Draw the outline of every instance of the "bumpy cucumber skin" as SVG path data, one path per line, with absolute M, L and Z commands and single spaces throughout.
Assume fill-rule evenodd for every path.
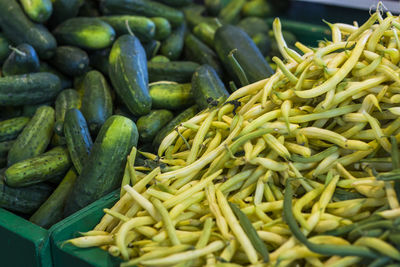
M 148 75 L 146 54 L 140 42 L 136 37 L 128 35 L 123 35 L 114 43 L 111 51 L 109 61 L 110 63 L 109 74 L 113 87 L 129 109 L 134 115 L 139 116 L 147 114 L 151 109 L 151 99 L 148 88 Z
M 62 89 L 71 88 L 72 84 L 72 81 L 66 76 L 51 66 L 45 62 L 41 61 L 39 71 L 42 72 L 47 72 L 51 73 L 55 75 L 60 78 L 61 83 L 61 87 Z
M 63 126 L 66 112 L 70 109 L 75 108 L 79 109 L 81 106 L 81 101 L 80 97 L 78 93 L 75 89 L 66 89 L 61 92 L 57 97 L 55 103 L 55 118 L 56 120 L 54 129 L 57 134 L 62 136 L 64 135 L 63 130 Z
M 157 83 L 150 86 L 150 95 L 152 98 L 153 108 L 156 109 L 181 110 L 190 106 L 194 104 L 194 100 L 191 91 L 191 84 L 189 83 L 184 84 L 170 83 Z
M 71 163 L 67 148 L 59 146 L 45 153 L 17 162 L 6 169 L 5 174 L 5 180 L 6 184 L 12 187 L 23 187 L 39 183 L 64 174 L 70 167 Z
M 55 54 L 51 60 L 51 62 L 59 71 L 68 76 L 77 76 L 82 75 L 87 72 L 89 65 L 89 57 L 87 53 L 83 50 L 77 47 L 69 46 L 60 46 L 56 48 Z
M 194 99 L 196 103 L 201 109 L 205 109 L 209 106 L 211 102 L 217 101 L 216 103 L 212 103 L 214 106 L 220 104 L 228 98 L 229 94 L 225 87 L 223 83 L 216 72 L 211 66 L 207 65 L 201 65 L 196 71 L 193 76 L 192 81 L 192 94 Z
M 234 49 L 237 49 L 235 56 L 236 59 L 243 69 L 249 82 L 253 83 L 263 79 L 267 78 L 273 74 L 273 71 L 255 44 L 247 34 L 241 28 L 231 25 L 225 25 L 216 30 L 214 41 L 214 46 L 219 57 L 228 73 L 235 82 L 237 84 L 241 84 L 230 63 L 227 55 Z
M 68 110 L 65 117 L 64 128 L 64 134 L 68 149 L 74 166 L 78 173 L 80 174 L 87 160 L 91 150 L 93 144 L 87 124 L 85 119 L 81 112 L 77 109 L 73 108 Z
M 93 68 L 98 70 L 103 74 L 108 76 L 109 66 L 109 56 L 111 49 L 109 48 L 105 48 L 107 49 L 97 50 L 95 51 L 89 55 L 90 60 L 90 64 Z
M 154 38 L 157 40 L 163 40 L 169 36 L 171 34 L 172 30 L 171 24 L 170 24 L 168 20 L 162 17 L 153 17 L 151 19 L 155 25 L 155 34 Z
M 16 138 L 20 133 L 29 121 L 31 119 L 28 117 L 18 117 L 6 120 L 0 122 L 0 142 L 12 140 Z
M 78 17 L 76 18 L 71 18 L 65 21 L 59 25 L 54 29 L 53 33 L 59 43 L 67 45 L 76 46 L 85 49 L 93 50 L 98 49 L 102 49 L 108 47 L 112 44 L 115 39 L 115 32 L 113 28 L 107 23 L 97 18 L 90 18 Z
M 22 6 L 25 12 L 32 21 L 39 23 L 43 23 L 49 19 L 52 13 L 52 4 L 51 0 L 20 0 Z
M 12 146 L 14 142 L 14 140 L 9 140 L 11 141 L 6 141 L 0 142 L 0 158 L 5 158 L 9 150 Z
M 162 55 L 157 55 L 153 57 L 152 57 L 150 61 L 153 62 L 170 62 L 170 59 L 169 58 Z
M 197 105 L 193 105 L 180 113 L 166 125 L 164 126 L 154 138 L 152 143 L 153 147 L 157 149 L 166 135 L 170 133 L 176 126 L 183 122 L 188 120 L 194 116 L 195 116 L 198 110 L 198 106 Z
M 185 33 L 186 31 L 186 24 L 182 23 L 180 26 L 173 30 L 173 31 L 163 42 L 161 46 L 161 54 L 167 57 L 172 60 L 176 60 L 180 57 L 183 50 Z
M 40 64 L 38 56 L 36 52 L 32 46 L 28 44 L 21 44 L 16 47 L 17 51 L 13 51 L 9 56 L 4 63 L 2 67 L 2 72 L 3 76 L 8 76 L 32 73 L 39 71 Z
M 63 212 L 65 205 L 66 200 L 74 185 L 77 177 L 77 174 L 73 167 L 71 168 L 54 191 L 50 196 L 30 218 L 29 220 L 35 224 L 47 229 L 62 219 L 63 219 Z
M 28 19 L 19 5 L 16 0 L 0 0 L 0 26 L 5 36 L 11 41 L 16 44 L 27 43 L 33 46 L 41 58 L 46 59 L 50 58 L 53 54 L 56 47 L 56 41 L 49 31 L 44 26 L 37 24 L 35 24 Z
M 202 22 L 194 27 L 193 32 L 195 36 L 205 43 L 210 47 L 214 47 L 214 41 L 215 33 L 218 28 L 218 26 L 214 24 L 216 23 L 206 22 Z
M 40 206 L 50 195 L 54 188 L 46 183 L 37 184 L 30 186 L 18 188 L 15 188 L 8 186 L 4 183 L 4 174 L 0 174 L 0 207 L 15 212 L 19 212 L 25 214 L 31 214 L 37 210 Z
M 54 99 L 61 90 L 61 81 L 56 75 L 44 72 L 42 73 L 38 73 L 19 75 L 11 76 L 0 78 L 0 106 L 19 106 L 27 103 L 34 104 L 39 104 Z
M 81 110 L 86 120 L 90 130 L 93 133 L 98 133 L 101 127 L 108 118 L 112 115 L 113 107 L 110 87 L 104 77 L 100 72 L 96 71 L 91 71 L 86 74 L 84 81 L 84 94 L 82 100 L 82 105 Z
M 22 131 L 18 136 L 15 142 L 10 150 L 8 154 L 8 166 L 20 161 L 36 156 L 44 152 L 50 142 L 53 132 L 54 123 L 55 117 L 55 113 L 53 108 L 49 106 L 43 106 L 37 109 L 35 114 Z
M 129 119 L 118 115 L 114 115 L 107 120 L 100 131 L 94 143 L 88 159 L 71 193 L 68 198 L 64 213 L 67 216 L 77 211 L 115 189 L 120 185 L 125 164 L 126 164 L 126 158 L 133 146 L 137 146 L 138 136 L 137 126 Z
M 122 15 L 118 16 L 106 16 L 99 18 L 112 26 L 118 37 L 125 34 L 129 34 L 129 31 L 125 21 L 127 21 L 130 29 L 131 29 L 134 35 L 138 37 L 142 41 L 149 41 L 155 37 L 156 30 L 156 26 L 152 19 L 145 17 L 141 16 Z
M 240 17 L 240 13 L 244 4 L 246 3 L 246 0 L 231 0 L 220 12 L 218 16 L 223 22 L 232 24 L 236 24 L 238 21 Z
M 194 62 L 188 61 L 172 61 L 168 62 L 148 62 L 147 66 L 148 68 L 149 78 L 150 82 L 165 81 L 174 81 L 180 83 L 185 83 L 190 82 L 192 76 L 195 71 L 200 65 Z
M 184 16 L 182 12 L 176 9 L 163 4 L 148 0 L 144 1 L 145 0 L 103 0 L 99 3 L 103 14 L 121 14 L 142 15 L 148 17 L 164 17 L 174 26 L 180 25 L 184 20 Z
M 168 110 L 163 109 L 159 110 L 153 110 L 148 114 L 139 118 L 137 122 L 137 126 L 141 142 L 148 142 L 152 141 L 155 136 L 162 128 L 165 125 L 173 118 L 173 113 Z

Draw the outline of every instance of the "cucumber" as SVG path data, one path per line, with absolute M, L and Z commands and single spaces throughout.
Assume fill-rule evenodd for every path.
M 82 6 L 80 8 L 78 14 L 79 17 L 99 17 L 100 15 L 100 13 L 97 1 L 95 0 L 84 0 L 84 2 Z
M 240 17 L 240 13 L 242 8 L 246 2 L 246 0 L 231 0 L 225 7 L 221 9 L 220 13 L 218 15 L 222 22 L 231 24 L 235 24 L 238 22 Z
M 262 18 L 271 17 L 273 14 L 273 7 L 269 1 L 261 0 L 252 0 L 247 2 L 243 5 L 242 12 L 243 16 L 249 17 L 252 16 L 256 16 Z M 278 0 L 281 1 L 283 0 Z
M 148 68 L 149 78 L 150 82 L 165 81 L 174 81 L 179 83 L 183 83 L 190 82 L 193 72 L 200 66 L 197 63 L 189 61 L 171 61 L 169 62 L 148 62 L 147 66 Z
M 56 133 L 54 133 L 52 137 L 50 142 L 50 146 L 48 147 L 53 148 L 59 146 L 64 146 L 66 145 L 66 141 L 64 136 L 61 136 Z
M 81 100 L 79 95 L 77 91 L 73 89 L 66 89 L 61 92 L 57 97 L 55 103 L 55 125 L 54 129 L 57 134 L 63 137 L 64 133 L 63 127 L 66 113 L 69 109 L 75 108 L 79 109 L 81 106 Z
M 82 75 L 87 72 L 89 65 L 89 58 L 86 52 L 78 47 L 68 46 L 59 46 L 56 50 L 55 54 L 51 60 L 51 64 L 61 72 L 65 75 L 72 76 L 77 76 Z
M 14 140 L 9 140 L 11 141 L 4 141 L 0 142 L 0 158 L 5 158 L 7 156 L 8 152 L 13 144 L 14 142 Z
M 97 50 L 92 52 L 89 56 L 90 62 L 90 66 L 99 71 L 103 74 L 106 75 L 108 75 L 109 65 L 109 56 L 111 49 L 109 48 L 105 48 L 107 49 Z
M 269 32 L 269 27 L 264 19 L 257 17 L 247 17 L 243 19 L 236 25 L 239 27 L 247 33 L 250 37 L 254 37 L 256 35 L 261 33 L 264 34 L 268 34 Z
M 160 130 L 153 140 L 152 144 L 155 149 L 157 149 L 166 135 L 167 135 L 179 124 L 188 120 L 197 114 L 198 109 L 197 105 L 193 105 L 180 113 L 174 118 L 166 125 Z
M 44 152 L 50 142 L 52 136 L 54 124 L 54 109 L 49 106 L 43 106 L 38 108 L 35 114 L 22 131 L 18 136 L 15 142 L 11 148 L 8 154 L 8 164 L 9 166 L 15 163 L 38 155 Z
M 35 22 L 39 23 L 43 23 L 49 19 L 52 13 L 52 4 L 51 0 L 20 0 L 20 2 L 26 14 L 29 18 Z
M 183 23 L 175 29 L 173 31 L 163 42 L 161 46 L 161 54 L 167 57 L 172 60 L 177 60 L 180 56 L 182 52 L 184 43 L 184 38 L 186 30 L 186 26 L 185 23 Z
M 74 168 L 71 168 L 54 191 L 44 203 L 40 207 L 28 220 L 37 225 L 46 229 L 50 228 L 54 224 L 63 219 L 63 212 L 68 195 L 71 191 L 75 183 L 77 177 L 77 173 L 75 172 Z
M 134 122 L 136 123 L 138 119 L 138 118 L 131 113 L 125 106 L 126 105 L 119 105 L 115 110 L 114 115 L 120 115 L 126 117 L 130 119 Z
M 42 103 L 54 99 L 61 90 L 61 83 L 59 78 L 53 74 L 44 72 L 38 73 L 19 75 L 11 76 L 0 78 L 0 106 L 16 106 L 23 105 L 27 103 L 34 104 Z
M 187 25 L 190 29 L 192 29 L 197 25 L 204 22 L 204 23 L 208 23 L 215 20 L 213 19 L 215 18 L 208 17 L 202 16 L 204 15 L 202 14 L 206 12 L 206 8 L 202 5 L 195 4 L 184 7 L 183 9 L 182 9 L 184 13 Z
M 158 110 L 154 110 L 150 111 L 150 113 L 139 118 L 137 122 L 137 126 L 139 134 L 140 140 L 143 142 L 149 142 L 153 140 L 155 136 L 162 128 L 164 126 L 173 118 L 173 114 L 169 110 L 163 109 Z
M 52 15 L 50 19 L 50 24 L 54 26 L 70 18 L 77 16 L 78 13 L 80 8 L 83 4 L 85 0 L 50 0 L 52 1 L 53 9 Z
M 0 0 L 0 27 L 3 31 L 4 35 L 12 42 L 15 44 L 27 43 L 34 47 L 35 50 L 41 58 L 46 59 L 50 58 L 53 54 L 56 47 L 56 41 L 49 31 L 41 25 L 35 24 L 28 19 L 19 5 L 16 0 Z
M 163 40 L 169 36 L 171 34 L 172 30 L 171 25 L 168 20 L 162 17 L 153 17 L 151 19 L 155 25 L 155 34 L 154 38 L 157 40 Z
M 193 0 L 156 0 L 157 2 L 161 2 L 167 5 L 176 7 L 180 7 L 193 3 Z
M 75 108 L 68 110 L 65 117 L 65 121 L 64 132 L 65 138 L 70 155 L 74 166 L 78 173 L 80 174 L 84 165 L 88 158 L 93 143 L 90 134 L 85 118 L 79 110 Z
M 163 4 L 148 0 L 101 0 L 100 5 L 103 14 L 110 15 L 118 14 L 122 14 L 141 15 L 147 17 L 164 17 L 174 26 L 180 25 L 184 20 L 184 16 L 182 12 L 176 9 Z
M 160 41 L 152 40 L 146 43 L 143 43 L 143 47 L 146 53 L 146 57 L 148 60 L 157 55 L 158 52 L 161 46 L 161 45 Z
M 138 136 L 138 132 L 135 124 L 129 119 L 118 115 L 114 115 L 108 119 L 101 129 L 93 145 L 91 152 L 73 189 L 67 200 L 66 206 L 63 214 L 67 216 L 84 207 L 120 186 L 123 172 L 126 163 L 126 159 L 133 146 L 137 146 Z
M 33 117 L 39 107 L 46 105 L 47 106 L 51 106 L 53 103 L 53 101 L 46 101 L 48 102 L 40 103 L 41 104 L 24 105 L 22 108 L 22 115 L 28 117 Z
M 205 6 L 207 10 L 208 14 L 209 14 L 213 16 L 217 16 L 222 9 L 228 5 L 231 0 L 205 0 Z
M 268 35 L 267 34 L 259 33 L 252 37 L 253 42 L 254 42 L 259 49 L 261 53 L 265 56 L 267 56 L 269 53 L 271 49 L 271 41 Z
M 220 64 L 218 56 L 214 51 L 192 34 L 188 34 L 185 38 L 185 58 L 201 64 L 207 64 L 213 67 L 217 72 L 220 76 L 223 73 L 221 64 Z
M 39 183 L 64 174 L 71 166 L 71 162 L 69 157 L 68 150 L 64 147 L 57 147 L 45 153 L 23 160 L 12 165 L 5 170 L 5 182 L 8 186 L 15 187 L 23 187 Z
M 153 62 L 170 62 L 169 58 L 166 57 L 162 55 L 159 55 L 152 57 L 150 61 Z
M 10 47 L 9 49 L 10 43 L 6 37 L 5 37 L 3 33 L 0 33 L 0 64 L 3 64 L 4 62 L 7 58 L 11 52 L 11 51 Z
M 3 76 L 8 76 L 24 74 L 38 72 L 40 67 L 39 59 L 37 53 L 31 45 L 27 44 L 20 44 L 15 48 L 11 48 L 13 51 L 8 57 L 5 61 L 2 67 L 2 72 Z
M 122 15 L 117 16 L 108 16 L 100 17 L 101 20 L 107 23 L 112 26 L 118 36 L 126 34 L 130 34 L 130 29 L 134 35 L 140 40 L 145 42 L 150 40 L 155 37 L 156 30 L 156 26 L 152 19 L 146 17 L 140 16 Z
M 180 110 L 188 107 L 194 104 L 194 100 L 191 93 L 191 83 L 182 84 L 167 82 L 158 82 L 150 85 L 150 95 L 152 99 L 152 103 L 153 108 L 158 109 Z
M 51 194 L 53 190 L 53 187 L 45 183 L 36 184 L 31 186 L 23 187 L 19 188 L 15 188 L 7 186 L 0 175 L 0 207 L 15 212 L 26 214 L 31 214 L 37 210 L 42 204 Z
M 248 35 L 238 27 L 231 25 L 225 25 L 217 29 L 214 40 L 214 46 L 219 57 L 228 73 L 235 82 L 237 84 L 241 84 L 230 63 L 228 55 L 233 49 L 237 49 L 235 56 L 237 61 L 243 69 L 249 82 L 253 83 L 263 79 L 267 78 L 273 74 L 273 71 L 264 58 L 260 51 Z
M 205 43 L 210 47 L 214 47 L 214 39 L 215 33 L 219 26 L 214 23 L 207 23 L 203 22 L 195 26 L 193 30 L 194 35 L 199 38 L 199 39 Z
M 29 121 L 31 119 L 28 117 L 17 117 L 11 119 L 5 120 L 0 122 L 0 142 L 5 141 L 7 141 L 15 139 L 20 133 Z
M 123 35 L 113 44 L 109 60 L 110 63 L 109 74 L 113 87 L 129 109 L 134 115 L 138 116 L 146 114 L 151 110 L 151 99 L 148 88 L 148 77 L 146 53 L 140 42 L 136 37 L 128 35 Z
M 53 33 L 57 40 L 60 44 L 76 46 L 85 49 L 93 50 L 98 49 L 102 49 L 108 47 L 112 44 L 115 39 L 115 32 L 113 28 L 107 23 L 97 18 L 79 17 L 75 18 L 71 18 L 65 21 L 59 25 L 54 29 Z
M 61 87 L 62 89 L 71 88 L 72 84 L 72 82 L 68 77 L 61 73 L 57 70 L 45 62 L 41 61 L 40 63 L 40 67 L 39 71 L 42 72 L 48 72 L 58 76 L 61 82 Z
M 229 96 L 229 94 L 225 87 L 223 83 L 216 72 L 211 66 L 207 65 L 201 65 L 196 71 L 193 75 L 192 82 L 192 94 L 195 101 L 198 106 L 202 109 L 204 109 L 211 105 L 217 106 L 226 100 Z
M 97 134 L 101 127 L 108 118 L 112 115 L 113 107 L 111 95 L 110 88 L 105 78 L 100 72 L 96 71 L 91 71 L 86 74 L 84 81 L 84 94 L 82 100 L 82 105 L 81 109 L 82 113 L 86 120 L 90 130 L 92 133 Z

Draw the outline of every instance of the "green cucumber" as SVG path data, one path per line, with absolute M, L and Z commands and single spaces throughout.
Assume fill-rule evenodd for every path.
M 161 2 L 167 5 L 176 7 L 180 7 L 185 6 L 189 4 L 193 3 L 193 0 L 157 0 L 155 1 Z
M 9 49 L 10 43 L 6 37 L 5 37 L 3 33 L 0 33 L 0 64 L 3 64 L 4 62 L 11 52 L 11 51 L 10 47 Z
M 51 0 L 52 2 L 53 8 L 53 12 L 49 22 L 53 26 L 57 25 L 62 22 L 70 18 L 77 16 L 80 8 L 83 4 L 84 0 Z
M 126 34 L 130 34 L 129 30 L 138 38 L 142 41 L 148 41 L 154 38 L 156 31 L 156 26 L 152 19 L 145 17 L 141 16 L 121 15 L 118 16 L 108 16 L 100 17 L 101 20 L 107 23 L 113 27 L 117 35 L 120 36 Z
M 214 47 L 214 39 L 215 33 L 219 26 L 217 24 L 213 23 L 208 23 L 204 22 L 195 26 L 193 30 L 194 35 L 199 38 L 199 39 L 205 43 L 210 47 Z
M 84 164 L 87 160 L 93 143 L 90 134 L 85 118 L 79 110 L 75 108 L 68 110 L 65 117 L 64 128 L 64 132 L 65 138 L 71 159 L 79 175 L 83 168 Z
M 65 206 L 66 200 L 74 185 L 77 177 L 77 175 L 74 169 L 75 168 L 71 168 L 54 191 L 44 203 L 40 207 L 30 218 L 29 221 L 46 229 L 50 228 L 53 225 L 62 219 L 63 219 L 63 211 Z
M 67 216 L 79 210 L 120 186 L 124 168 L 126 164 L 126 158 L 130 152 L 133 146 L 137 146 L 138 136 L 138 132 L 135 123 L 127 118 L 118 115 L 114 115 L 108 119 L 101 129 L 93 145 L 91 152 L 73 189 L 67 200 L 67 203 L 63 214 Z
M 198 109 L 197 105 L 193 105 L 180 113 L 159 131 L 158 133 L 153 140 L 152 144 L 154 148 L 158 148 L 162 141 L 170 132 L 174 130 L 175 127 L 181 123 L 186 121 L 190 119 L 196 115 L 198 110 Z
M 235 24 L 239 21 L 240 17 L 240 13 L 244 4 L 246 3 L 246 0 L 232 0 L 223 8 L 222 8 L 218 15 L 222 22 L 226 23 Z
M 265 56 L 267 56 L 268 55 L 270 50 L 271 50 L 271 41 L 268 35 L 266 34 L 261 33 L 254 35 L 252 38 L 253 41 L 259 49 L 261 53 Z
M 205 13 L 206 9 L 203 5 L 194 4 L 185 7 L 182 9 L 184 13 L 186 21 L 187 24 L 190 29 L 192 29 L 197 25 L 204 22 L 204 23 L 208 23 L 214 20 L 214 18 L 208 17 L 203 16 L 203 13 Z
M 153 62 L 170 62 L 169 58 L 162 55 L 158 55 L 153 57 L 152 57 L 150 61 Z
M 192 82 L 192 94 L 194 99 L 196 103 L 201 109 L 205 109 L 210 105 L 216 105 L 220 104 L 226 100 L 229 96 L 229 94 L 225 87 L 223 83 L 216 72 L 211 66 L 207 65 L 201 65 L 196 71 L 193 75 Z
M 243 16 L 249 17 L 252 16 L 256 16 L 262 18 L 271 17 L 273 14 L 273 7 L 269 1 L 261 0 L 252 0 L 247 2 L 243 5 L 242 12 Z M 283 0 L 278 0 L 281 1 Z
M 53 33 L 57 40 L 60 44 L 76 46 L 85 49 L 93 50 L 98 49 L 102 49 L 111 46 L 111 45 L 115 39 L 115 32 L 113 28 L 107 23 L 97 18 L 79 17 L 75 18 L 71 18 L 65 21 L 59 25 L 54 29 Z
M 6 141 L 0 142 L 0 156 L 1 158 L 5 158 L 7 156 L 8 152 L 13 144 L 14 142 L 14 140 L 9 140 L 11 141 Z
M 182 12 L 176 9 L 160 3 L 155 2 L 148 0 L 101 0 L 100 6 L 102 13 L 107 15 L 118 14 L 123 14 L 140 15 L 148 17 L 164 17 L 174 26 L 180 25 L 184 20 L 184 16 Z
M 44 152 L 50 142 L 53 132 L 55 113 L 53 108 L 49 106 L 43 106 L 38 108 L 35 114 L 22 131 L 18 136 L 15 142 L 11 148 L 8 154 L 8 164 L 9 166 L 15 163 L 38 155 Z
M 100 12 L 98 6 L 98 4 L 96 0 L 84 0 L 84 2 L 82 6 L 80 8 L 78 14 L 79 17 L 98 17 L 100 16 Z
M 97 71 L 91 71 L 86 74 L 84 81 L 84 94 L 82 99 L 82 103 L 81 110 L 86 120 L 88 125 L 91 132 L 97 134 L 101 127 L 108 118 L 112 115 L 113 107 L 110 88 L 107 81 L 101 73 Z
M 17 117 L 11 119 L 5 120 L 0 122 L 0 142 L 5 141 L 12 140 L 16 138 L 20 133 L 29 121 L 31 119 L 28 117 Z
M 147 66 L 148 68 L 149 78 L 150 82 L 167 81 L 173 81 L 177 82 L 182 83 L 190 82 L 192 76 L 194 72 L 200 65 L 194 62 L 188 61 L 172 61 L 168 62 L 148 62 Z
M 115 110 L 114 115 L 120 115 L 126 117 L 130 119 L 134 122 L 136 123 L 138 118 L 131 113 L 126 107 L 125 105 L 118 105 L 118 106 Z
M 15 188 L 7 186 L 0 175 L 0 207 L 15 212 L 26 214 L 30 214 L 34 213 L 51 194 L 54 188 L 46 183 L 37 184 L 30 186 L 18 188 Z
M 11 76 L 0 78 L 0 106 L 16 106 L 23 105 L 27 103 L 34 104 L 42 103 L 54 99 L 61 90 L 61 83 L 59 78 L 55 75 L 50 73 L 42 72 L 43 73 L 38 73 L 19 75 Z
M 71 162 L 69 157 L 68 150 L 64 147 L 57 147 L 45 153 L 28 158 L 11 165 L 5 172 L 5 180 L 6 184 L 12 187 L 23 187 L 42 182 L 64 174 L 71 166 Z
M 105 49 L 93 51 L 89 56 L 90 60 L 90 65 L 95 69 L 96 69 L 105 75 L 108 75 L 109 65 L 109 56 L 111 49 L 109 48 L 107 48 Z
M 78 47 L 68 46 L 60 46 L 56 48 L 55 54 L 51 60 L 51 64 L 61 72 L 65 75 L 72 76 L 78 76 L 82 75 L 87 72 L 89 65 L 89 58 L 86 52 Z
M 213 16 L 217 16 L 221 10 L 229 4 L 231 0 L 205 0 L 205 6 L 207 10 L 208 13 Z
M 32 46 L 28 44 L 20 44 L 15 48 L 11 48 L 13 51 L 8 57 L 5 61 L 2 67 L 2 72 L 3 76 L 8 76 L 24 74 L 38 72 L 40 65 L 38 56 L 36 52 Z
M 62 89 L 71 88 L 72 84 L 72 82 L 68 77 L 61 73 L 57 70 L 45 62 L 41 61 L 40 63 L 40 67 L 39 71 L 42 72 L 48 72 L 58 76 L 61 82 L 61 87 Z
M 218 55 L 214 51 L 192 34 L 188 34 L 185 38 L 185 58 L 201 64 L 207 64 L 211 66 L 216 70 L 219 75 L 222 75 L 222 67 L 219 61 Z
M 35 50 L 41 58 L 46 59 L 51 57 L 56 47 L 56 42 L 54 38 L 46 28 L 39 24 L 35 24 L 28 19 L 19 5 L 16 0 L 0 0 L 0 27 L 7 38 L 15 44 L 27 43 L 34 47 Z
M 257 17 L 247 17 L 243 19 L 236 25 L 239 27 L 243 30 L 251 37 L 261 33 L 266 34 L 270 33 L 269 32 L 269 27 L 264 19 Z
M 149 142 L 153 140 L 155 136 L 162 128 L 164 126 L 173 118 L 173 113 L 168 110 L 162 109 L 158 110 L 154 110 L 150 111 L 150 113 L 139 118 L 137 122 L 137 126 L 139 134 L 140 140 L 143 142 Z
M 56 133 L 54 133 L 51 139 L 49 147 L 53 148 L 58 146 L 62 146 L 66 145 L 66 142 L 65 137 L 61 136 Z
M 73 89 L 66 89 L 61 92 L 57 97 L 55 103 L 55 125 L 54 129 L 57 134 L 61 136 L 63 136 L 63 128 L 65 117 L 66 112 L 70 109 L 75 108 L 79 109 L 81 106 L 81 100 L 79 95 L 77 91 Z
M 146 114 L 151 110 L 151 99 L 148 88 L 148 77 L 146 53 L 140 42 L 136 37 L 128 35 L 123 35 L 113 44 L 109 60 L 110 63 L 109 74 L 113 87 L 128 108 L 134 115 L 138 116 Z
M 152 40 L 151 41 L 144 43 L 143 42 L 143 47 L 146 53 L 146 57 L 148 60 L 157 55 L 158 52 L 161 46 L 161 45 L 160 41 Z
M 194 104 L 194 100 L 191 93 L 191 84 L 189 83 L 184 84 L 180 84 L 172 82 L 158 82 L 150 85 L 150 95 L 152 99 L 152 103 L 153 108 L 157 109 L 180 110 L 188 107 Z
M 186 26 L 185 23 L 183 23 L 175 29 L 173 31 L 163 42 L 161 46 L 161 54 L 167 57 L 172 60 L 177 60 L 180 56 L 182 52 L 184 44 L 184 39 L 186 30 Z
M 40 103 L 41 104 L 24 105 L 22 108 L 22 115 L 28 117 L 33 117 L 36 112 L 38 108 L 45 105 L 50 106 L 53 104 L 53 101 L 46 101 L 48 102 Z
M 155 34 L 154 38 L 157 40 L 163 40 L 169 36 L 171 34 L 172 30 L 171 24 L 170 24 L 168 20 L 162 17 L 153 17 L 151 19 L 155 25 Z
M 22 116 L 22 110 L 20 107 L 12 106 L 3 106 L 5 107 L 1 107 L 0 120 L 1 121 L 2 121 L 20 116 Z
M 241 83 L 229 61 L 228 55 L 232 50 L 237 49 L 235 56 L 237 61 L 243 69 L 249 82 L 253 83 L 263 79 L 267 78 L 273 74 L 273 71 L 264 58 L 260 51 L 248 35 L 240 28 L 232 25 L 225 25 L 217 29 L 214 40 L 214 46 L 219 57 L 229 74 L 236 84 L 241 84 Z
M 52 4 L 51 0 L 20 0 L 21 5 L 23 8 L 28 17 L 35 22 L 39 23 L 43 23 L 49 19 L 52 13 Z
M 74 169 L 75 168 L 71 168 L 51 195 L 29 219 L 32 222 L 37 225 L 46 229 L 50 228 L 54 224 L 62 220 L 65 206 L 65 202 L 75 183 L 77 175 Z

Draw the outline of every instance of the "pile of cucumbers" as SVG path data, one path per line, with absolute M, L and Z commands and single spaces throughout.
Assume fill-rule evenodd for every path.
M 284 10 L 288 1 L 247 0 L 206 0 L 203 6 L 187 0 L 0 0 L 0 207 L 14 212 L 45 228 L 50 226 L 119 187 L 128 156 L 133 146 L 142 151 L 155 151 L 164 137 L 178 125 L 207 107 L 222 105 L 231 92 L 241 87 L 268 77 L 274 72 L 267 60 L 279 53 L 266 18 Z M 283 32 L 289 45 L 297 41 L 292 33 Z

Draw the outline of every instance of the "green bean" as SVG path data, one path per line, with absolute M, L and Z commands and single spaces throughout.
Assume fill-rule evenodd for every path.
M 269 255 L 268 250 L 265 244 L 262 240 L 253 226 L 251 222 L 245 214 L 234 204 L 230 202 L 229 201 L 229 205 L 236 216 L 239 220 L 239 222 L 246 234 L 249 238 L 255 249 L 262 255 L 264 263 L 265 262 L 269 262 Z
M 351 232 L 350 231 L 348 236 L 349 240 L 355 240 L 359 237 L 363 235 L 363 231 L 374 229 L 389 229 L 393 228 L 393 222 L 389 220 L 381 220 L 383 221 L 372 222 L 362 225 L 354 229 Z
M 306 246 L 310 250 L 316 253 L 328 256 L 333 256 L 337 255 L 342 256 L 356 256 L 368 258 L 376 258 L 377 254 L 368 248 L 363 247 L 359 246 L 349 245 L 339 245 L 317 244 L 310 242 L 300 229 L 295 220 L 292 210 L 292 205 L 293 189 L 291 183 L 292 179 L 287 179 L 285 192 L 284 197 L 284 201 L 283 216 L 285 220 L 296 239 Z
M 385 266 L 391 261 L 390 257 L 389 257 L 382 256 L 378 258 L 371 262 L 368 266 L 369 267 L 378 267 Z

